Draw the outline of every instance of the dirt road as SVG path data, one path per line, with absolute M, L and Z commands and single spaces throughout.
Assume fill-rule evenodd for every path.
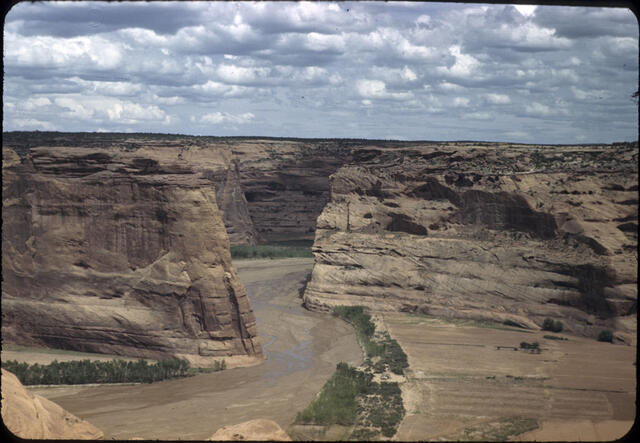
M 267 358 L 263 365 L 245 368 L 239 368 L 177 380 L 133 386 L 111 386 L 37 389 L 33 391 L 54 401 L 70 412 L 90 422 L 105 432 L 105 439 L 126 439 L 134 437 L 149 439 L 204 439 L 209 437 L 220 427 L 257 418 L 274 420 L 284 428 L 291 424 L 297 412 L 307 406 L 333 372 L 338 362 L 360 363 L 362 355 L 352 328 L 342 321 L 325 314 L 313 313 L 302 309 L 298 291 L 306 275 L 311 271 L 314 259 L 282 259 L 241 261 L 234 263 L 247 290 L 258 322 L 258 329 Z

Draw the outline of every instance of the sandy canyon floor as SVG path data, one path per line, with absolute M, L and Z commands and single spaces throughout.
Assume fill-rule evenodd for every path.
M 535 420 L 540 427 L 510 439 L 523 440 L 610 440 L 625 435 L 635 419 L 636 375 L 636 346 L 615 345 L 563 334 L 567 340 L 545 340 L 546 332 L 533 332 L 512 328 L 481 325 L 466 321 L 445 321 L 418 315 L 384 314 L 383 319 L 389 331 L 407 353 L 410 365 L 402 390 L 407 414 L 394 440 L 497 440 L 511 429 L 526 426 Z M 258 327 L 267 358 L 264 364 L 146 385 L 32 388 L 33 392 L 46 397 L 103 430 L 106 438 L 187 439 L 205 439 L 222 426 L 259 418 L 274 420 L 285 429 L 292 423 L 297 412 L 307 406 L 333 372 L 338 361 L 360 364 L 363 356 L 351 327 L 332 316 L 306 311 L 301 305 L 299 290 L 313 263 L 313 259 L 240 260 L 234 263 L 247 290 L 258 322 Z M 3 350 L 2 358 L 43 363 L 87 356 Z M 522 341 L 539 342 L 542 349 L 540 355 L 514 350 Z
M 263 365 L 231 369 L 220 372 L 151 384 L 115 386 L 36 388 L 31 391 L 55 402 L 70 412 L 92 423 L 103 431 L 106 439 L 127 439 L 135 437 L 149 439 L 206 439 L 223 426 L 258 418 L 271 419 L 284 428 L 294 421 L 296 413 L 307 406 L 333 372 L 337 363 L 341 361 L 357 364 L 362 360 L 362 353 L 357 343 L 353 329 L 342 321 L 328 315 L 310 312 L 302 308 L 298 290 L 313 264 L 313 259 L 239 261 L 234 263 L 247 290 L 258 321 L 258 326 L 267 358 Z M 59 361 L 65 359 L 63 354 L 55 354 Z M 2 358 L 17 358 L 13 354 Z

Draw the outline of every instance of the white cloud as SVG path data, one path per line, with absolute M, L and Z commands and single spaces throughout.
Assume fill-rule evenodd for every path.
M 135 103 L 118 101 L 106 109 L 109 120 L 120 123 L 132 124 L 142 121 L 154 120 L 161 121 L 165 121 L 168 117 L 163 110 L 154 105 L 149 105 L 145 106 Z
M 505 94 L 491 93 L 489 93 L 485 95 L 486 99 L 489 103 L 496 104 L 507 104 L 511 103 L 511 100 L 509 96 Z
M 449 52 L 455 59 L 454 64 L 450 67 L 441 66 L 436 69 L 442 74 L 460 78 L 469 78 L 477 76 L 477 72 L 480 63 L 476 58 L 471 55 L 462 53 L 459 45 L 454 45 L 449 48 Z
M 470 100 L 468 98 L 464 97 L 455 97 L 453 100 L 453 106 L 456 107 L 468 107 L 470 102 Z
M 40 129 L 47 130 L 55 130 L 56 128 L 52 123 L 31 118 L 27 118 L 23 119 L 19 118 L 16 118 L 11 120 L 12 125 L 26 130 Z
M 579 100 L 592 100 L 596 99 L 600 100 L 607 99 L 611 96 L 610 92 L 606 90 L 592 90 L 586 91 L 578 88 L 574 86 L 571 86 L 571 90 L 575 98 Z
M 31 97 L 24 102 L 19 104 L 21 108 L 27 111 L 31 111 L 36 110 L 43 107 L 51 104 L 51 102 L 48 98 L 44 97 Z
M 245 86 L 231 85 L 210 80 L 203 84 L 195 85 L 191 88 L 199 93 L 215 96 L 234 97 L 239 97 L 248 94 L 251 88 Z
M 226 83 L 235 84 L 243 84 L 252 83 L 260 80 L 264 81 L 269 76 L 270 68 L 258 67 L 250 67 L 248 68 L 235 65 L 220 65 L 216 71 L 219 78 Z
M 90 119 L 93 117 L 94 111 L 93 109 L 86 107 L 78 100 L 74 98 L 68 97 L 59 97 L 54 99 L 54 103 L 58 106 L 67 110 L 65 114 L 71 118 L 76 118 L 84 120 Z
M 410 81 L 415 81 L 417 78 L 417 76 L 413 70 L 412 70 L 407 66 L 406 66 L 402 69 L 401 73 L 401 77 L 405 80 Z
M 461 91 L 465 89 L 464 87 L 457 84 L 451 83 L 446 81 L 442 81 L 438 86 L 439 86 L 439 88 L 445 91 Z
M 346 47 L 344 39 L 341 35 L 329 35 L 312 32 L 304 36 L 304 47 L 310 50 L 319 52 L 326 51 L 344 52 Z
M 10 33 L 5 33 L 5 64 L 21 66 L 58 67 L 63 68 L 76 65 L 81 67 L 99 69 L 113 69 L 119 66 L 123 59 L 121 46 L 100 36 L 88 36 L 69 38 L 61 38 L 46 36 L 35 36 L 25 37 Z
M 236 115 L 227 113 L 219 112 L 215 112 L 213 113 L 209 113 L 202 115 L 199 119 L 200 123 L 212 124 L 222 124 L 226 123 L 237 124 L 246 124 L 251 122 L 255 118 L 254 114 L 250 112 Z
M 356 82 L 356 90 L 360 96 L 369 99 L 373 98 L 382 99 L 407 100 L 414 97 L 411 92 L 391 92 L 387 91 L 385 82 L 378 80 L 361 79 Z
M 637 24 L 630 11 L 612 8 L 515 8 L 511 6 L 412 3 L 409 8 L 398 3 L 342 2 L 144 2 L 134 7 L 146 13 L 132 17 L 130 3 L 42 2 L 18 4 L 7 16 L 5 27 L 4 119 L 7 130 L 32 127 L 45 130 L 46 123 L 61 130 L 154 130 L 204 134 L 200 115 L 219 122 L 211 133 L 240 135 L 251 123 L 251 133 L 318 137 L 326 133 L 377 137 L 406 133 L 408 138 L 449 138 L 453 126 L 461 138 L 500 138 L 505 131 L 521 126 L 532 135 L 530 116 L 537 119 L 531 141 L 571 142 L 579 133 L 593 141 L 637 138 L 637 108 L 629 96 L 637 88 L 638 50 Z M 496 118 L 479 133 L 477 120 L 489 120 Z M 247 114 L 271 116 L 263 119 L 249 118 Z M 508 104 L 508 113 L 493 113 Z
M 544 117 L 549 116 L 553 114 L 552 110 L 547 106 L 543 104 L 534 101 L 531 105 L 526 105 L 525 110 L 528 114 L 535 116 L 539 116 Z
M 537 5 L 514 5 L 517 10 L 524 16 L 529 17 L 535 14 L 535 11 L 537 7 Z
M 467 114 L 466 115 L 467 117 L 472 119 L 479 120 L 491 120 L 493 117 L 487 112 L 475 112 Z

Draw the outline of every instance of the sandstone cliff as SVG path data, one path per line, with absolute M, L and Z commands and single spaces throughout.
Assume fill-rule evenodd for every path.
M 13 342 L 87 351 L 156 358 L 174 356 L 187 358 L 194 364 L 207 364 L 221 357 L 233 357 L 230 361 L 249 363 L 262 357 L 254 317 L 245 291 L 231 263 L 228 237 L 217 203 L 218 198 L 232 208 L 234 200 L 243 199 L 230 152 L 199 146 L 175 146 L 150 142 L 143 146 L 61 147 L 33 147 L 21 160 L 11 149 L 3 147 L 2 314 L 2 339 Z M 246 217 L 246 207 L 229 216 L 241 226 Z
M 15 375 L 2 369 L 2 420 L 7 429 L 16 436 L 25 439 L 44 439 L 87 440 L 102 439 L 104 436 L 103 432 L 86 421 L 82 420 L 66 411 L 58 405 L 40 396 L 32 394 L 26 390 Z
M 317 218 L 329 199 L 329 176 L 350 159 L 351 153 L 356 143 L 336 140 L 297 141 L 285 140 L 247 140 L 233 144 L 233 155 L 239 166 L 240 181 L 247 201 L 248 209 L 256 231 L 264 238 L 278 238 L 278 234 L 287 234 L 288 239 L 292 235 L 313 238 Z
M 545 317 L 559 318 L 570 332 L 594 336 L 604 327 L 616 330 L 619 338 L 630 341 L 635 337 L 637 302 L 637 222 L 638 200 L 637 149 L 634 145 L 543 147 L 472 143 L 450 143 L 400 149 L 371 148 L 354 151 L 354 163 L 343 167 L 331 177 L 331 199 L 318 219 L 314 247 L 316 263 L 303 299 L 309 308 L 323 310 L 339 304 L 368 306 L 374 309 L 429 313 L 438 316 L 495 320 L 537 329 Z

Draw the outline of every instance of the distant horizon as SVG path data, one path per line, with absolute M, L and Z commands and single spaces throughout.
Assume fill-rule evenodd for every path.
M 493 140 L 467 140 L 463 139 L 457 140 L 399 139 L 390 139 L 347 137 L 306 137 L 284 136 L 252 135 L 211 135 L 179 133 L 171 133 L 140 131 L 123 132 L 121 131 L 58 131 L 36 130 L 2 130 L 3 134 L 37 133 L 42 134 L 66 134 L 70 135 L 74 134 L 111 135 L 143 135 L 205 138 L 228 139 L 255 139 L 288 140 L 294 141 L 298 140 L 341 141 L 358 141 L 381 142 L 412 143 L 489 143 L 494 144 L 499 143 L 519 145 L 565 146 L 587 146 L 629 144 L 638 143 L 638 140 L 623 140 L 608 142 L 555 143 L 527 143 L 511 141 Z

